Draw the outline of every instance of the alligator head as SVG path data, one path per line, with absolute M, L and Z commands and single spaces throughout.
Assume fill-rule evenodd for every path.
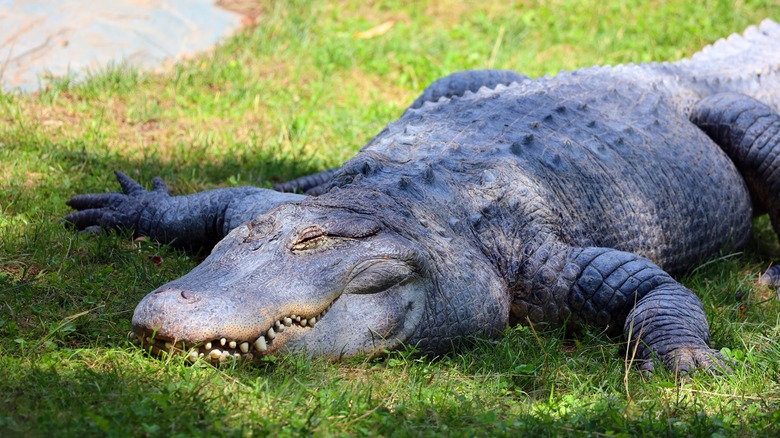
M 297 351 L 336 359 L 344 356 L 381 353 L 407 342 L 429 351 L 445 350 L 459 337 L 476 333 L 490 334 L 506 326 L 508 303 L 501 301 L 502 287 L 490 268 L 477 261 L 479 253 L 457 248 L 448 238 L 445 246 L 433 238 L 414 239 L 374 216 L 345 209 L 322 206 L 313 201 L 300 203 L 285 204 L 235 229 L 218 244 L 204 262 L 188 274 L 149 293 L 138 305 L 133 316 L 133 330 L 143 344 L 153 350 L 185 353 L 192 359 L 223 361 L 233 358 L 251 359 L 280 351 Z

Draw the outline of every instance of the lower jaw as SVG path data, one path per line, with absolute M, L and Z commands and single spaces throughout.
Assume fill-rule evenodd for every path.
M 145 330 L 138 332 L 130 332 L 129 336 L 133 342 L 156 356 L 175 355 L 184 355 L 188 361 L 193 363 L 200 360 L 216 364 L 237 361 L 256 361 L 265 356 L 272 354 L 281 348 L 278 337 L 287 331 L 298 331 L 313 328 L 317 321 L 316 317 L 307 319 L 296 315 L 290 315 L 275 322 L 273 326 L 252 340 L 234 340 L 222 338 L 204 342 L 189 343 L 161 336 L 155 332 L 149 332 Z M 317 316 L 322 317 L 324 313 Z

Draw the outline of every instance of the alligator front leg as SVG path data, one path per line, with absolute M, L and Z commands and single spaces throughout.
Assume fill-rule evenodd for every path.
M 251 187 L 228 188 L 212 190 L 184 196 L 171 196 L 165 183 L 159 178 L 155 178 L 152 192 L 121 172 L 115 172 L 123 192 L 76 195 L 66 203 L 77 211 L 66 216 L 65 220 L 80 230 L 100 229 L 104 230 L 121 229 L 131 229 L 136 236 L 147 236 L 163 243 L 189 247 L 211 247 L 234 228 L 282 203 L 302 199 L 303 195 L 276 192 L 271 190 Z
M 708 321 L 701 302 L 698 297 L 649 260 L 630 253 L 602 248 L 587 248 L 582 250 L 573 258 L 572 263 L 582 269 L 570 294 L 572 308 L 591 323 L 597 323 L 603 311 L 622 316 L 629 309 L 623 327 L 631 355 L 638 362 L 640 370 L 651 372 L 654 368 L 653 358 L 658 356 L 669 369 L 684 375 L 700 367 L 718 372 L 727 370 L 718 352 L 709 347 L 710 342 Z
M 654 368 L 653 359 L 657 356 L 670 370 L 684 374 L 701 367 L 717 372 L 728 372 L 719 353 L 709 347 L 709 328 L 706 315 L 698 297 L 649 260 L 635 254 L 607 248 L 573 248 L 560 244 L 553 244 L 529 253 L 523 268 L 526 277 L 527 293 L 515 298 L 513 309 L 514 316 L 523 319 L 523 312 L 531 322 L 540 321 L 564 322 L 568 319 L 599 327 L 622 327 L 628 342 L 630 358 L 634 360 L 642 371 L 652 372 Z

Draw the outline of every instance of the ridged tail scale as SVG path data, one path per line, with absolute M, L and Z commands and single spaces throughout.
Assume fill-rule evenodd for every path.
M 707 95 L 726 92 L 738 93 L 753 97 L 780 112 L 780 24 L 766 18 L 759 26 L 750 26 L 741 34 L 734 34 L 702 49 L 691 57 L 671 64 L 691 80 L 695 88 Z

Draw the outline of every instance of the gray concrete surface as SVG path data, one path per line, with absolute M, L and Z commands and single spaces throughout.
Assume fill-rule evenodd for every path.
M 5 91 L 33 91 L 46 85 L 47 78 L 71 75 L 77 80 L 90 72 L 98 71 L 109 65 L 122 63 L 153 69 L 164 64 L 210 48 L 221 39 L 229 35 L 241 25 L 242 15 L 216 7 L 213 0 L 0 0 L 0 88 Z

